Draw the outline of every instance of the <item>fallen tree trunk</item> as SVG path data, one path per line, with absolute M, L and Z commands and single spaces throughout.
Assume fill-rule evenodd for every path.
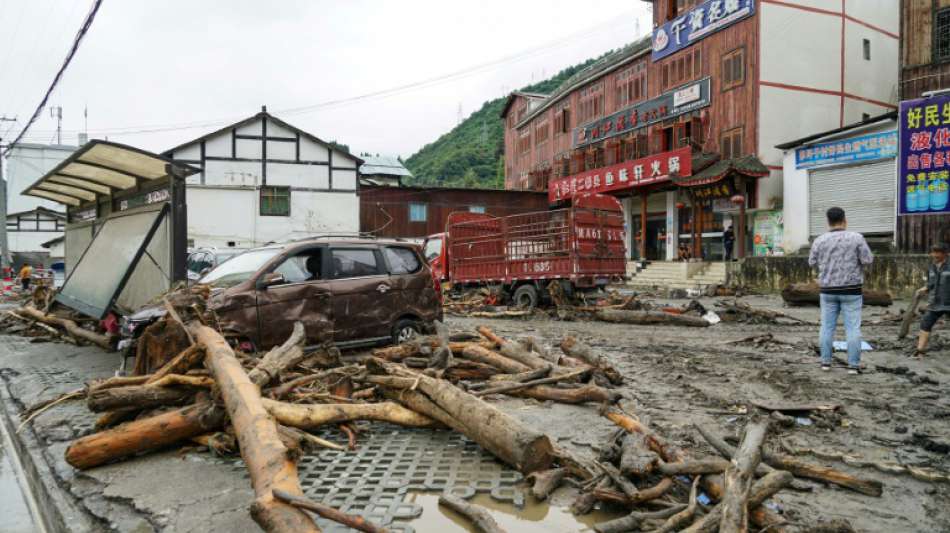
M 501 354 L 532 369 L 538 369 L 549 365 L 549 363 L 540 357 L 533 354 L 529 351 L 520 343 L 508 341 L 494 333 L 491 329 L 485 326 L 478 326 L 477 331 L 490 341 L 496 344 Z
M 273 493 L 274 489 L 282 490 L 294 496 L 303 497 L 299 483 L 296 466 L 288 456 L 288 451 L 279 438 L 276 423 L 263 407 L 259 387 L 260 383 L 255 384 L 244 370 L 224 338 L 210 327 L 195 324 L 191 328 L 192 335 L 206 351 L 206 362 L 220 388 L 221 395 L 237 436 L 242 457 L 247 467 L 256 496 L 251 512 L 253 518 L 265 531 L 278 533 L 305 532 L 320 532 L 311 517 L 299 509 L 275 499 Z M 262 372 L 258 380 L 268 380 L 271 374 Z
M 428 417 L 393 402 L 365 404 L 312 404 L 308 405 L 285 403 L 264 398 L 262 402 L 264 408 L 281 424 L 307 430 L 315 429 L 327 424 L 363 420 L 372 420 L 392 423 L 406 427 L 429 428 L 444 428 L 444 425 Z
M 503 372 L 511 374 L 517 374 L 533 370 L 525 365 L 479 345 L 470 345 L 463 350 L 462 356 L 468 359 L 495 367 Z
M 682 528 L 691 522 L 697 510 L 697 492 L 700 478 L 696 477 L 692 484 L 690 492 L 688 504 L 686 508 L 670 517 L 661 527 L 653 531 L 653 533 L 670 533 L 682 530 Z
M 494 394 L 509 393 L 541 385 L 553 384 L 563 380 L 569 380 L 584 374 L 587 370 L 583 369 L 567 374 L 563 374 L 558 376 L 546 377 L 529 381 L 506 383 L 500 384 L 474 393 L 475 396 L 482 396 Z M 545 368 L 550 372 L 550 366 Z M 526 374 L 519 374 L 523 376 Z
M 707 428 L 698 424 L 693 424 L 694 427 L 712 447 L 724 457 L 730 459 L 736 454 L 737 448 L 730 444 Z M 764 476 L 777 471 L 776 469 L 761 461 L 756 470 L 756 475 L 760 476 Z M 806 491 L 810 491 L 811 487 L 804 483 L 797 480 L 793 479 L 789 486 L 795 490 Z
M 617 323 L 621 323 L 643 325 L 676 325 L 690 327 L 707 327 L 711 324 L 703 318 L 685 315 L 680 315 L 655 311 L 634 311 L 615 309 L 603 309 L 596 312 L 595 317 L 602 321 Z
M 833 468 L 812 464 L 787 455 L 775 454 L 763 450 L 762 459 L 771 466 L 779 470 L 785 470 L 798 477 L 808 478 L 844 487 L 869 496 L 880 497 L 883 491 L 883 484 L 875 480 L 859 478 Z
M 667 476 L 686 475 L 719 474 L 727 471 L 730 465 L 729 461 L 719 458 L 705 458 L 707 459 L 689 460 L 680 462 L 666 463 L 660 464 L 657 469 L 659 473 Z
M 799 283 L 786 286 L 782 291 L 782 297 L 785 303 L 789 305 L 819 305 L 820 301 L 820 287 L 815 283 Z M 887 292 L 864 289 L 863 294 L 863 305 L 868 306 L 882 306 L 886 307 L 892 305 L 893 299 L 891 295 Z
M 155 372 L 145 381 L 145 384 L 151 384 L 171 374 L 181 374 L 195 366 L 203 359 L 204 353 L 198 345 L 193 345 L 181 352 Z
M 721 500 L 722 516 L 720 523 L 720 533 L 744 533 L 748 531 L 748 514 L 747 501 L 755 470 L 761 459 L 761 449 L 768 426 L 768 420 L 756 420 L 747 424 L 744 437 L 724 476 L 724 494 Z
M 567 355 L 578 358 L 583 361 L 602 372 L 609 382 L 615 385 L 619 385 L 623 383 L 623 378 L 620 372 L 616 370 L 610 362 L 608 358 L 594 350 L 592 347 L 580 341 L 572 336 L 567 336 L 562 341 L 560 345 L 561 350 Z
M 376 525 L 362 517 L 348 514 L 326 505 L 300 496 L 296 496 L 283 490 L 276 489 L 272 492 L 277 499 L 286 503 L 315 513 L 322 517 L 354 529 L 368 533 L 385 533 L 389 530 Z
M 656 468 L 659 462 L 659 457 L 653 450 L 649 449 L 644 436 L 637 434 L 629 433 L 623 437 L 621 445 L 620 472 L 625 475 L 635 477 L 645 477 L 652 473 Z
M 32 307 L 22 307 L 16 310 L 18 312 L 40 322 L 62 328 L 71 336 L 81 339 L 96 345 L 108 351 L 114 351 L 111 338 L 80 327 L 76 322 L 50 314 L 46 314 Z
M 791 483 L 794 478 L 788 471 L 773 471 L 755 482 L 750 491 L 747 503 L 748 510 L 756 509 L 767 499 Z M 702 518 L 683 530 L 683 533 L 712 533 L 718 530 L 722 515 L 723 506 L 719 504 L 714 507 Z
M 183 389 L 142 385 L 91 390 L 87 396 L 87 406 L 90 411 L 98 412 L 127 407 L 145 408 L 183 405 L 187 403 L 193 398 L 194 392 Z
M 524 425 L 520 421 L 446 381 L 411 372 L 375 358 L 371 369 L 396 375 L 385 379 L 372 380 L 375 384 L 399 390 L 414 388 L 422 393 L 427 401 L 414 404 L 405 403 L 400 396 L 396 395 L 397 399 L 412 409 L 442 422 L 472 439 L 500 459 L 525 474 L 549 468 L 553 460 L 553 446 L 546 435 Z M 431 403 L 438 407 L 438 411 L 432 411 Z
M 247 373 L 249 380 L 262 388 L 274 380 L 282 370 L 292 367 L 303 360 L 305 356 L 303 350 L 304 343 L 306 339 L 304 325 L 300 322 L 295 322 L 291 336 L 279 346 L 273 348 L 265 354 L 255 368 Z
M 470 504 L 459 498 L 451 495 L 443 494 L 439 499 L 439 504 L 445 506 L 469 519 L 476 530 L 482 533 L 505 533 L 488 511 L 484 508 L 474 504 Z
M 615 391 L 611 391 L 592 384 L 588 384 L 580 387 L 564 388 L 542 385 L 538 385 L 515 391 L 511 394 L 524 397 L 528 397 L 539 400 L 548 400 L 570 404 L 579 404 L 588 402 L 614 404 L 621 400 L 621 394 Z
M 90 468 L 133 455 L 162 448 L 181 441 L 219 429 L 224 421 L 224 411 L 208 403 L 201 403 L 124 424 L 118 427 L 86 436 L 75 440 L 66 450 L 65 459 L 72 466 L 81 470 Z

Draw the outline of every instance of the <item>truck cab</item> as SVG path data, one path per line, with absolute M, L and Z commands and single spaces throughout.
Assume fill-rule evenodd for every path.
M 448 261 L 446 245 L 446 235 L 444 232 L 431 235 L 425 239 L 423 247 L 423 255 L 428 264 L 434 278 L 439 283 L 444 282 L 449 280 L 448 271 Z

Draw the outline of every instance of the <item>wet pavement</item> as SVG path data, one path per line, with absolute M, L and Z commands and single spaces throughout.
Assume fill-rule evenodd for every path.
M 33 533 L 39 531 L 32 518 L 23 492 L 15 471 L 5 444 L 0 440 L 0 518 L 0 530 L 4 533 Z

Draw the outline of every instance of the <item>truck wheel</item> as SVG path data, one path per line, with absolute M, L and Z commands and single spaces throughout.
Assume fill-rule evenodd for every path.
M 393 344 L 400 344 L 408 341 L 418 336 L 421 332 L 421 328 L 418 322 L 410 319 L 400 319 L 394 324 L 392 332 L 392 340 Z
M 515 291 L 512 298 L 513 303 L 519 308 L 527 310 L 533 310 L 537 305 L 539 297 L 536 287 L 530 284 L 526 284 L 518 287 Z

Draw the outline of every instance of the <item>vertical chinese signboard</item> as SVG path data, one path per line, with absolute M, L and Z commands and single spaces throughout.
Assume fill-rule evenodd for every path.
M 916 214 L 948 214 L 948 179 L 950 175 L 950 95 L 942 95 L 933 97 L 900 102 L 899 182 L 898 197 L 899 215 Z

